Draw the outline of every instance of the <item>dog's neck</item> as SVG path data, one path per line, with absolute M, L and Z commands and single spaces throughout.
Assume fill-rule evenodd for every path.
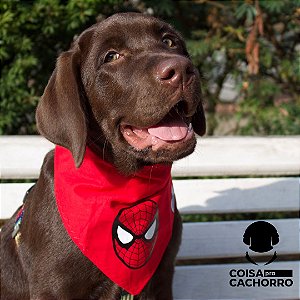
M 103 141 L 101 139 L 93 137 L 93 134 L 91 134 L 88 139 L 87 142 L 88 147 L 95 153 L 96 153 L 98 157 L 112 164 L 117 168 L 119 172 L 126 176 L 129 176 L 139 171 L 144 167 L 153 165 L 152 163 L 144 161 L 135 157 L 131 155 L 124 156 L 124 150 L 113 149 L 111 145 L 107 140 Z M 172 164 L 165 164 L 169 166 Z
M 110 143 L 106 141 L 102 143 L 100 142 L 94 142 L 93 140 L 89 140 L 87 144 L 90 149 L 95 153 L 96 153 L 98 157 L 114 165 L 118 170 L 118 171 L 124 175 L 128 176 L 135 173 L 148 164 L 144 163 L 141 161 L 139 161 L 135 158 L 130 156 L 126 156 L 126 159 L 124 159 L 124 152 L 122 156 L 118 154 L 118 151 L 113 151 L 112 147 Z

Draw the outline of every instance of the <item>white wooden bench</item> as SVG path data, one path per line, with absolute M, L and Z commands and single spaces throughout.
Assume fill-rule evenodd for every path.
M 176 163 L 173 168 L 174 187 L 181 215 L 206 214 L 204 216 L 239 214 L 239 220 L 233 215 L 231 221 L 217 221 L 184 223 L 183 240 L 179 254 L 174 283 L 174 299 L 300 299 L 299 284 L 299 219 L 297 214 L 299 207 L 300 140 L 299 136 L 293 137 L 229 137 L 200 139 L 194 154 Z M 23 183 L 24 179 L 33 181 L 37 178 L 45 153 L 54 146 L 39 136 L 1 136 L 0 141 L 1 185 L 0 219 L 7 219 L 20 204 L 26 191 L 33 183 Z M 243 243 L 243 235 L 247 226 L 255 221 L 248 218 L 262 212 L 267 215 L 271 212 L 283 213 L 276 219 L 264 219 L 275 226 L 279 234 L 280 240 L 278 245 L 274 246 L 278 257 L 274 262 L 265 267 L 262 262 L 257 266 L 248 262 L 244 256 L 249 247 Z M 250 279 L 250 283 L 253 278 L 235 277 L 237 274 L 241 276 L 247 270 L 292 270 L 292 277 L 284 277 L 279 280 L 294 281 L 291 286 L 239 287 L 230 285 L 230 281 L 234 285 L 240 280 Z M 260 277 L 264 285 L 268 285 L 270 277 Z M 255 260 L 260 261 L 257 253 L 253 252 L 250 256 Z M 19 183 L 11 183 L 13 179 Z

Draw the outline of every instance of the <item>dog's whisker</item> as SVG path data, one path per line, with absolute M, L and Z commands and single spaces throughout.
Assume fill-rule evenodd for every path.
M 150 171 L 148 184 L 150 185 L 148 187 L 150 187 L 151 180 L 152 178 L 153 165 L 152 164 Z
M 105 160 L 105 152 L 107 141 L 107 139 L 105 139 L 103 148 L 102 155 L 103 160 Z

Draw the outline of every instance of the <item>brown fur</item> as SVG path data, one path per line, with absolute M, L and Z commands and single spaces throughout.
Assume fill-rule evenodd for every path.
M 191 153 L 195 146 L 195 137 L 187 141 L 168 143 L 155 152 L 151 147 L 139 150 L 129 145 L 120 129 L 123 123 L 142 128 L 157 124 L 178 101 L 181 113 L 193 126 L 195 132 L 202 136 L 205 131 L 205 121 L 200 96 L 199 74 L 191 64 L 183 39 L 169 25 L 154 18 L 135 13 L 115 15 L 84 31 L 73 44 L 69 51 L 62 53 L 58 59 L 56 68 L 51 77 L 37 109 L 37 125 L 41 134 L 54 143 L 68 148 L 72 152 L 77 168 L 81 164 L 87 144 L 101 157 L 113 163 L 120 172 L 129 175 L 146 165 L 158 163 L 170 163 Z M 61 221 L 56 205 L 53 186 L 53 150 L 45 158 L 37 184 L 27 197 L 21 231 L 20 246 L 16 245 L 15 240 L 11 238 L 15 216 L 3 227 L 1 234 L 1 300 L 99 299 L 119 299 L 121 289 L 112 282 L 83 255 L 67 234 Z M 172 299 L 172 281 L 175 259 L 181 239 L 181 221 L 177 210 L 176 213 L 172 239 L 156 272 L 141 294 L 134 299 Z M 105 56 L 112 49 L 122 54 L 122 58 L 112 62 L 104 62 Z M 176 47 L 169 47 L 161 41 L 165 35 L 171 36 L 175 43 Z

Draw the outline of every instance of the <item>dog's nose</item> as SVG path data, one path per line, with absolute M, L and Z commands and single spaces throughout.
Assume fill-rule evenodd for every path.
M 193 75 L 195 75 L 193 66 L 189 59 L 182 57 L 175 57 L 173 58 L 169 58 L 159 63 L 157 70 L 157 77 L 162 83 L 170 85 L 174 87 L 179 87 L 181 84 L 183 89 L 191 82 Z

